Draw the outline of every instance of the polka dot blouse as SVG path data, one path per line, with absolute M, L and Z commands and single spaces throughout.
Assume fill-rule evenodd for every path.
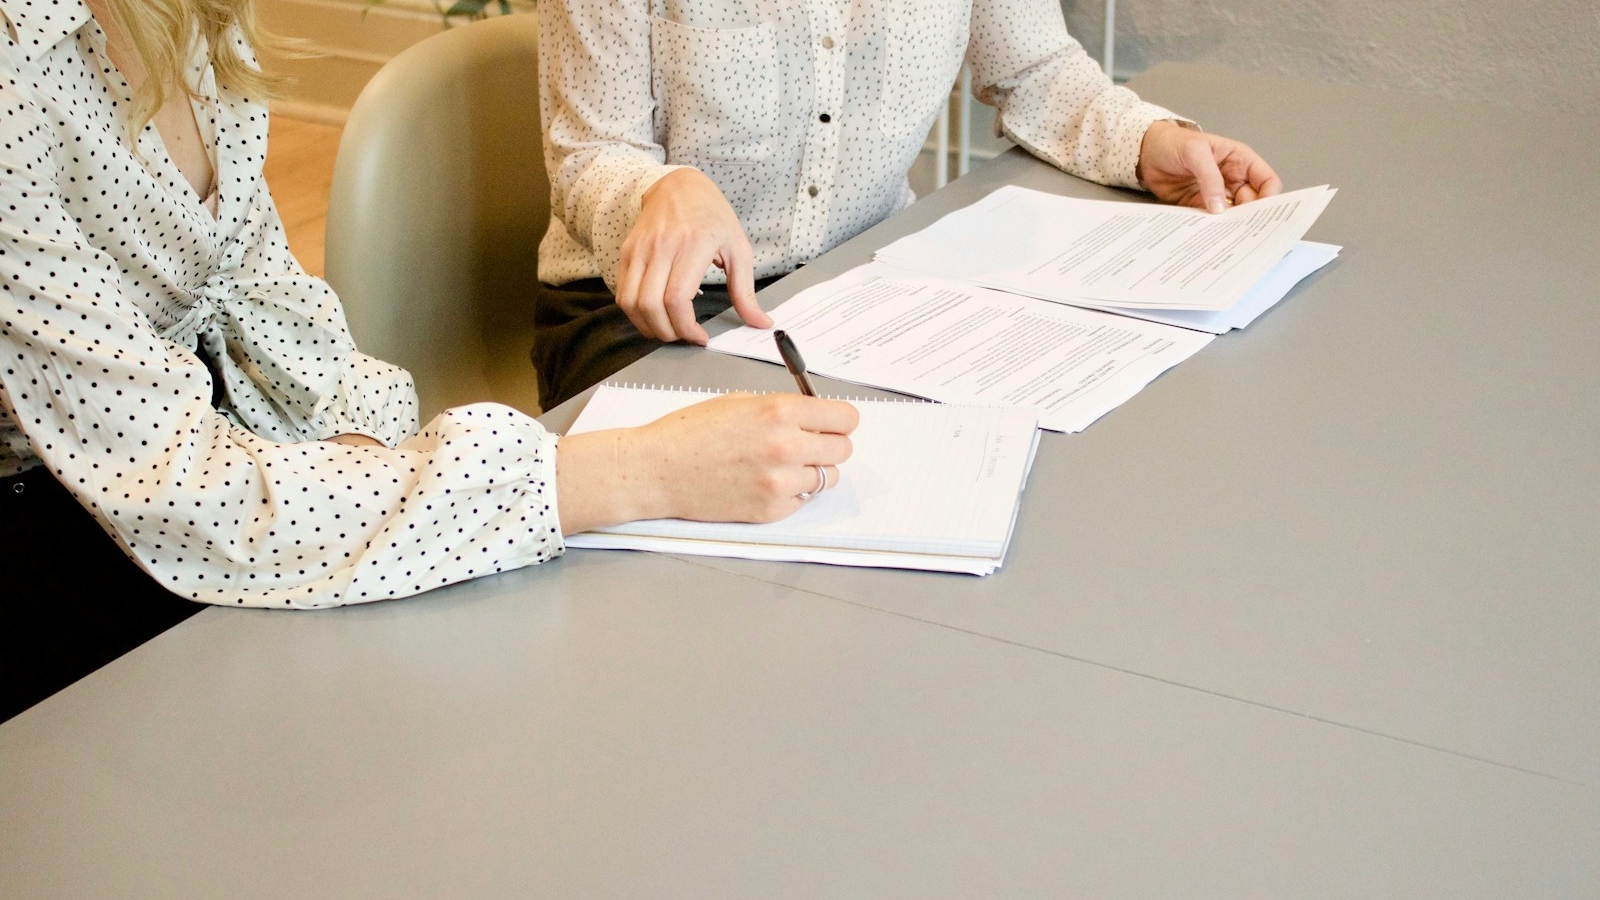
M 1054 165 L 1093 181 L 1136 188 L 1134 171 L 1143 134 L 1151 122 L 1175 116 L 1114 85 L 1066 30 L 1058 0 L 573 0 L 540 4 L 541 99 L 546 118 L 546 154 L 556 214 L 540 249 L 540 278 L 554 285 L 601 275 L 612 284 L 623 241 L 638 216 L 642 192 L 675 166 L 693 166 L 708 175 L 730 200 L 753 246 L 757 278 L 791 271 L 912 202 L 907 173 L 965 61 L 971 65 L 975 96 L 1000 109 L 998 123 L 1006 137 Z M 706 281 L 724 279 L 713 266 Z
M 131 138 L 125 121 L 132 94 L 105 54 L 105 38 L 81 0 L 0 0 L 7 46 L 0 62 L 0 476 L 47 465 L 144 569 L 176 594 L 208 603 L 276 607 L 318 607 L 391 598 L 547 559 L 562 551 L 554 497 L 555 437 L 515 410 L 487 403 L 447 411 L 418 432 L 415 392 L 408 373 L 355 352 L 337 298 L 293 260 L 261 173 L 267 138 L 265 105 L 220 91 L 201 51 L 192 69 L 197 121 L 218 173 L 215 217 L 174 165 L 153 125 Z M 347 432 L 377 438 L 385 448 L 350 447 L 320 440 Z

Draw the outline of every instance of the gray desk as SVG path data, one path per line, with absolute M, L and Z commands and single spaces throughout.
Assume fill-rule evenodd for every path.
M 206 897 L 1585 897 L 1600 894 L 1600 443 L 1597 126 L 1211 70 L 1165 67 L 1135 87 L 1219 131 L 1250 136 L 1293 185 L 1330 182 L 1341 191 L 1311 236 L 1345 245 L 1344 257 L 1245 333 L 1222 338 L 1080 436 L 1045 439 L 1007 566 L 989 579 L 594 552 L 400 602 L 311 614 L 210 610 L 0 728 L 0 897 Z M 1011 156 L 964 179 L 772 289 L 768 303 L 869 257 L 871 248 L 1006 180 L 1088 196 L 1109 193 Z M 638 364 L 630 378 L 785 390 L 781 369 L 672 347 Z
M 1006 570 L 977 586 L 961 580 L 728 561 L 713 566 L 804 590 L 1591 787 L 1600 787 L 1600 174 L 1600 126 L 1482 108 L 1440 105 L 1369 91 L 1177 66 L 1158 68 L 1133 86 L 1221 133 L 1247 135 L 1293 187 L 1330 183 L 1340 190 L 1309 236 L 1345 246 L 1342 257 L 1246 331 L 1221 338 L 1079 436 L 1045 435 Z M 1013 151 L 768 291 L 769 304 L 870 258 L 872 249 L 1008 182 L 1094 198 L 1116 196 Z M 656 355 L 631 373 L 637 380 L 787 386 L 781 370 L 760 373 L 683 348 Z

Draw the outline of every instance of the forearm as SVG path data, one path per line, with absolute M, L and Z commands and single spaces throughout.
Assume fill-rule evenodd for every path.
M 1006 136 L 1035 155 L 1072 174 L 1100 183 L 1133 188 L 1140 187 L 1135 173 L 1144 132 L 1154 120 L 1180 118 L 1164 108 L 1143 102 L 1129 89 L 1117 87 L 1067 31 L 1058 5 L 1048 0 L 985 0 L 974 5 L 973 34 L 985 36 L 968 50 L 979 98 L 1001 108 L 997 125 Z
M 648 5 L 640 3 L 597 5 L 547 2 L 540 5 L 540 93 L 545 122 L 544 151 L 552 187 L 553 213 L 570 236 L 595 255 L 601 272 L 611 279 L 622 242 L 638 216 L 642 194 L 673 167 L 665 166 L 666 152 L 654 137 Z M 629 78 L 618 77 L 619 72 L 633 73 Z

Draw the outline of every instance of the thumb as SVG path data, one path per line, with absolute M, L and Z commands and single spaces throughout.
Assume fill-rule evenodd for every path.
M 1198 189 L 1202 207 L 1212 214 L 1224 212 L 1228 207 L 1228 197 L 1223 176 L 1213 155 L 1210 143 L 1201 135 L 1197 139 L 1187 142 L 1184 149 L 1184 158 Z
M 736 253 L 730 254 L 723 266 L 725 273 L 730 300 L 735 311 L 746 324 L 759 328 L 770 328 L 774 322 L 761 307 L 755 296 L 751 260 Z
M 755 328 L 770 328 L 773 324 L 771 317 L 764 311 L 756 300 L 753 285 L 748 278 L 737 286 L 730 282 L 730 296 L 733 307 L 743 321 Z

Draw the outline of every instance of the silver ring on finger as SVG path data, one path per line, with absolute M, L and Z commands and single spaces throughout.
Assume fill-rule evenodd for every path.
M 803 501 L 807 501 L 826 490 L 828 483 L 828 478 L 825 467 L 818 465 L 814 465 L 818 475 L 818 483 L 816 487 L 809 491 L 803 491 L 795 495 L 799 499 Z

